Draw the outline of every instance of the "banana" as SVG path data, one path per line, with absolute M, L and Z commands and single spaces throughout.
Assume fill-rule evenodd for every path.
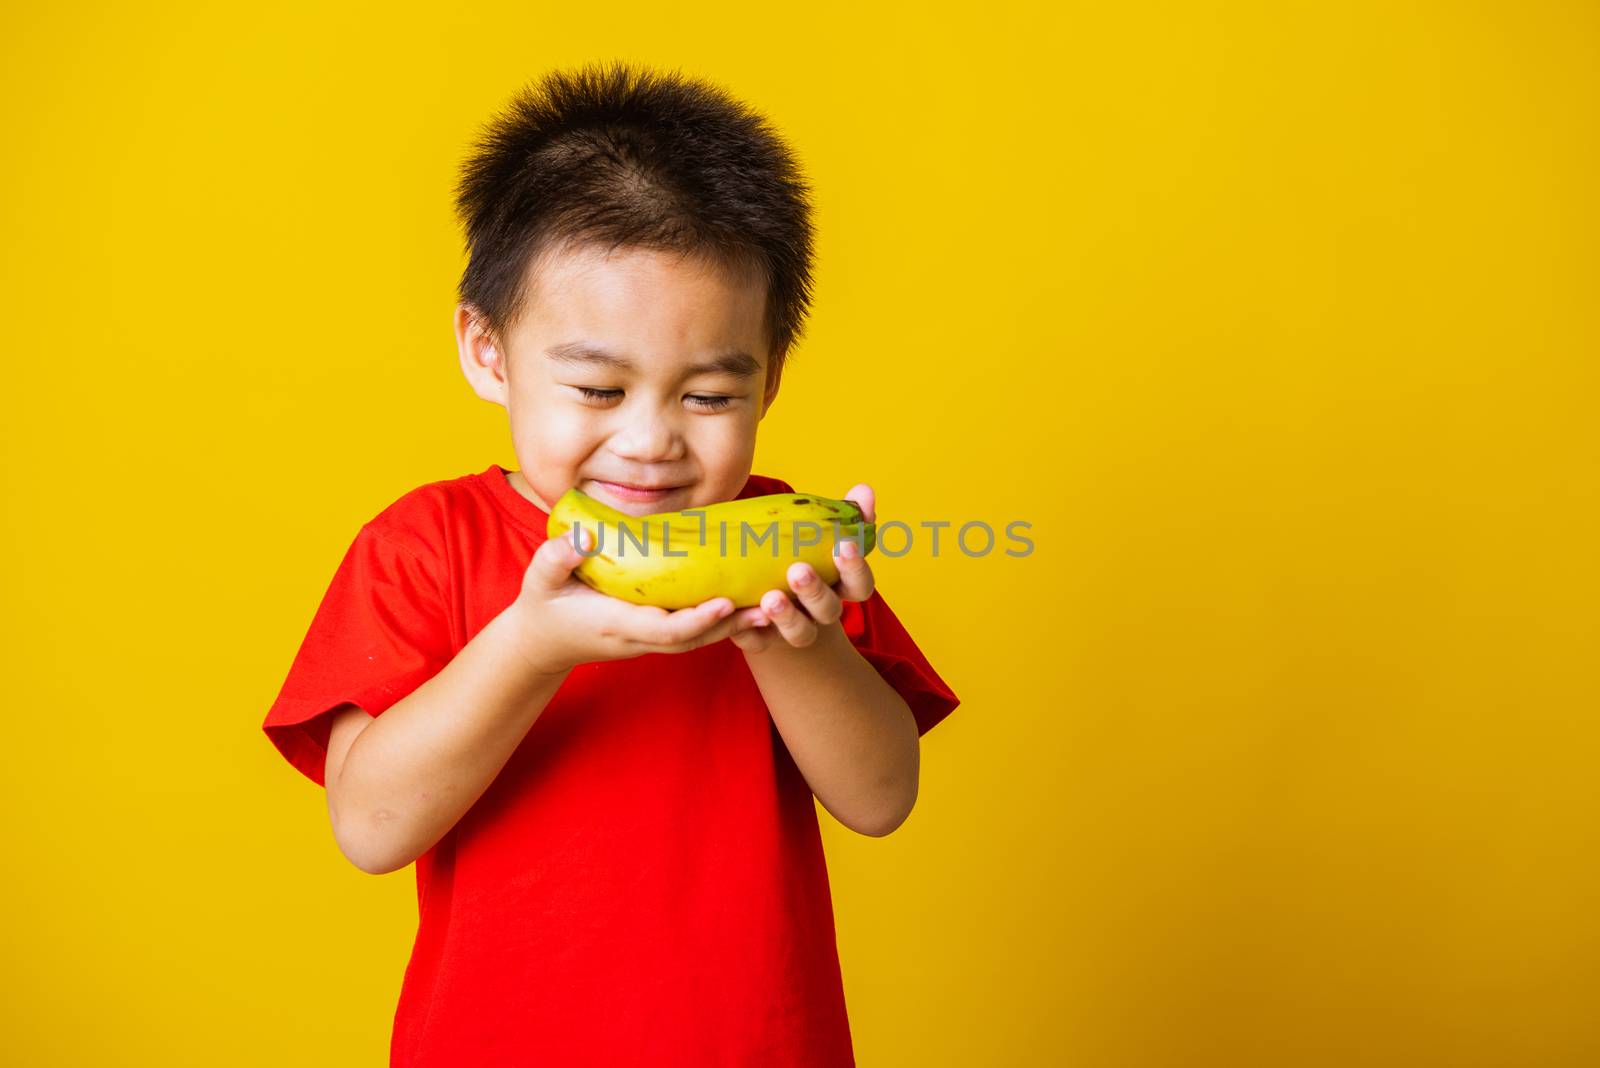
M 831 585 L 839 578 L 832 554 L 836 541 L 857 540 L 865 557 L 875 545 L 875 524 L 867 523 L 857 503 L 800 493 L 773 494 L 707 505 L 701 508 L 633 517 L 572 488 L 557 500 L 547 522 L 547 538 L 565 537 L 576 525 L 595 538 L 574 575 L 597 591 L 635 604 L 652 605 L 669 610 L 697 605 L 714 597 L 727 596 L 740 608 L 758 605 L 762 594 L 771 589 L 790 590 L 786 571 L 797 561 L 809 562 L 824 583 Z

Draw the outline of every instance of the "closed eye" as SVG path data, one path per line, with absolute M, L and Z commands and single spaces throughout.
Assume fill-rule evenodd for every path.
M 686 398 L 704 410 L 713 411 L 727 407 L 735 398 L 729 396 L 711 395 L 690 395 Z M 603 401 L 612 399 L 623 392 L 619 389 L 609 389 L 580 386 L 575 386 L 581 396 L 589 400 Z

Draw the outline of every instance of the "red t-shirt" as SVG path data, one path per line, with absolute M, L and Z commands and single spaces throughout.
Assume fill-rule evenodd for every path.
M 691 651 L 580 665 L 572 671 L 483 796 L 436 845 L 415 862 L 420 923 L 394 1017 L 391 1066 L 618 1065 L 830 1068 L 854 1064 L 814 798 L 777 731 L 740 650 L 727 640 Z M 321 786 L 332 709 L 348 701 L 377 716 L 440 670 L 468 640 L 515 599 L 533 553 L 545 539 L 546 513 L 515 490 L 498 464 L 478 474 L 427 484 L 406 494 L 362 527 L 333 578 L 262 728 L 287 761 Z M 923 734 L 959 704 L 877 592 L 867 602 L 846 602 L 842 623 L 856 648 L 907 701 Z M 752 475 L 739 497 L 794 491 L 783 481 Z

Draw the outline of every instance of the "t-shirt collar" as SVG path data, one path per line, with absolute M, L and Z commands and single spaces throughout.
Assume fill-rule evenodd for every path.
M 493 498 L 506 510 L 515 521 L 535 534 L 541 539 L 546 538 L 549 514 L 514 488 L 508 480 L 508 473 L 499 463 L 491 465 L 478 476 Z

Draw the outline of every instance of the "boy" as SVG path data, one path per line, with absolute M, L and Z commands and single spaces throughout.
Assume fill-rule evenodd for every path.
M 757 424 L 770 408 L 809 300 L 812 238 L 806 183 L 765 121 L 706 83 L 616 66 L 550 75 L 493 122 L 463 171 L 457 202 L 471 250 L 454 319 L 462 370 L 479 396 L 506 408 L 519 471 L 487 470 L 413 489 L 362 527 L 336 573 L 262 728 L 286 759 L 326 790 L 335 840 L 352 863 L 373 874 L 416 864 L 420 922 L 394 1019 L 391 1065 L 560 1065 L 829 1066 L 854 1064 L 814 799 L 858 833 L 883 836 L 904 821 L 916 799 L 920 736 L 959 704 L 879 595 L 866 561 L 841 540 L 832 588 L 801 562 L 757 606 L 736 611 L 726 597 L 672 613 L 599 595 L 570 574 L 582 557 L 570 538 L 545 539 L 550 505 L 572 485 L 633 516 L 794 489 L 786 481 L 750 474 Z M 873 519 L 871 488 L 861 484 L 849 493 Z

